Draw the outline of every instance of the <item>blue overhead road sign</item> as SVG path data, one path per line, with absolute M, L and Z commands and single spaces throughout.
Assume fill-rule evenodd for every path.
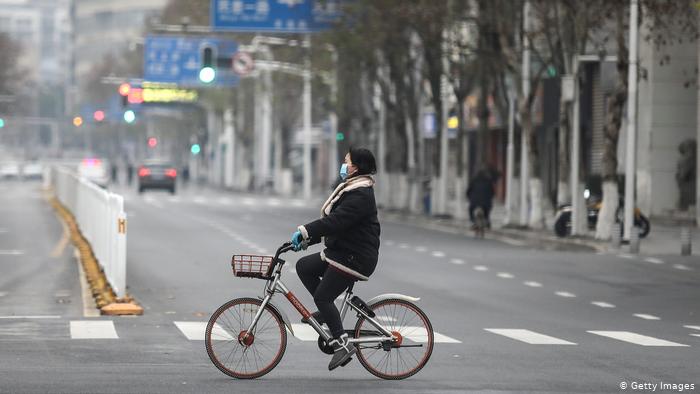
M 164 36 L 147 36 L 144 47 L 144 80 L 149 82 L 173 83 L 185 87 L 201 87 L 206 85 L 199 81 L 199 72 L 202 65 L 202 52 L 205 47 L 213 48 L 218 68 L 216 80 L 210 86 L 235 86 L 240 79 L 232 70 L 232 59 L 238 48 L 238 44 L 234 41 L 215 38 L 199 38 Z
M 332 24 L 339 16 L 341 0 L 211 0 L 211 26 L 216 30 L 285 33 L 310 33 L 330 28 Z

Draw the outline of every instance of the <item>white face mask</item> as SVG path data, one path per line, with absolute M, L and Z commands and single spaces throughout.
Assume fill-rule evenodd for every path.
M 340 176 L 342 180 L 345 180 L 347 178 L 348 174 L 348 165 L 345 163 L 343 163 L 340 168 Z

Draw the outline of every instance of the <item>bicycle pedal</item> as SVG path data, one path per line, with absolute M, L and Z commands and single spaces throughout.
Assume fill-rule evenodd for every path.
M 345 366 L 351 362 L 353 358 L 351 357 L 349 358 L 344 362 L 340 365 L 340 367 L 344 367 Z

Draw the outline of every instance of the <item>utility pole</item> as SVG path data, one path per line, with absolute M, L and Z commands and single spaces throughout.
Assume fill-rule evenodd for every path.
M 304 135 L 303 144 L 303 197 L 308 200 L 311 196 L 311 75 L 310 52 L 310 34 L 304 34 L 304 47 L 306 48 L 305 57 L 305 71 L 303 77 L 303 131 Z
M 528 213 L 529 209 L 528 200 L 529 191 L 528 184 L 529 180 L 528 165 L 528 137 L 524 129 L 521 126 L 521 164 L 520 168 L 521 174 L 521 191 L 520 195 L 521 199 L 520 206 L 520 223 L 524 226 L 528 226 Z M 524 102 L 520 105 L 527 105 L 527 98 L 530 93 L 530 43 L 528 35 L 530 28 L 530 5 L 529 1 L 525 1 L 524 5 L 523 16 L 524 32 L 523 41 L 524 49 L 523 53 L 522 76 L 522 95 Z
M 577 235 L 582 218 L 580 214 L 582 213 L 579 209 L 580 189 L 579 191 L 580 153 L 580 106 L 579 83 L 578 75 L 579 63 L 578 57 L 574 56 L 572 68 L 573 68 L 573 111 L 571 143 L 570 181 L 571 197 L 572 200 L 571 205 L 571 235 Z
M 635 193 L 636 157 L 637 85 L 638 45 L 638 0 L 630 0 L 630 23 L 629 46 L 628 88 L 627 115 L 627 135 L 626 158 L 625 183 L 624 220 L 624 240 L 630 240 L 634 224 Z

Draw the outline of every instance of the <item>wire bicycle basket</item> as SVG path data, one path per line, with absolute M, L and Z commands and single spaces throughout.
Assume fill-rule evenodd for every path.
M 273 260 L 273 256 L 243 255 L 233 255 L 231 263 L 234 275 L 238 277 L 263 279 L 265 280 L 270 279 L 272 273 L 271 270 Z

